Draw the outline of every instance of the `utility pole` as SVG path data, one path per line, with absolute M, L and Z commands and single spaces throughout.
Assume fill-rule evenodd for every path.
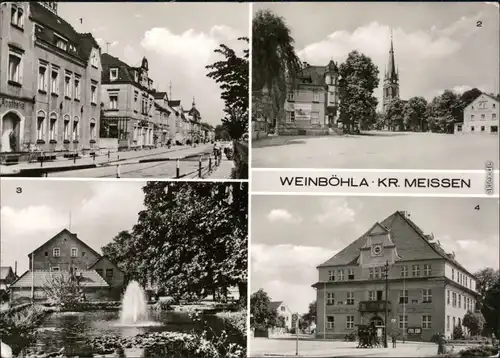
M 388 347 L 387 331 L 388 327 L 388 282 L 389 264 L 387 260 L 386 263 L 384 267 L 385 279 L 385 318 L 384 339 L 384 348 Z
M 296 351 L 295 355 L 298 356 L 299 344 L 299 316 L 300 318 L 298 311 L 296 314 L 295 331 L 296 329 Z
M 34 250 L 31 255 L 31 274 L 32 278 L 31 283 L 31 298 L 33 304 L 34 302 L 35 297 L 34 292 Z

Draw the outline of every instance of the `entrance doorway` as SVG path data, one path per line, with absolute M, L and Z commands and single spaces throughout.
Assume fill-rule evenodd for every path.
M 7 112 L 2 118 L 2 129 L 0 145 L 0 152 L 18 152 L 20 147 L 20 126 L 21 118 L 14 112 Z
M 374 316 L 370 319 L 370 323 L 372 323 L 373 322 L 375 326 L 384 326 L 384 322 L 382 318 L 378 316 Z
M 383 291 L 378 291 L 376 292 L 377 298 L 375 298 L 379 301 L 381 301 L 383 298 Z

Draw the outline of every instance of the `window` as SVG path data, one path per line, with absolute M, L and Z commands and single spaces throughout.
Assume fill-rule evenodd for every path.
M 82 252 L 82 257 L 85 257 L 85 252 Z
M 475 131 L 475 127 L 473 126 L 471 126 L 471 131 L 474 132 Z
M 369 278 L 372 279 L 374 278 L 374 270 L 373 268 L 369 268 Z
M 400 290 L 399 295 L 399 303 L 402 304 L 408 304 L 408 290 Z
M 492 106 L 493 109 L 496 108 L 496 104 L 493 103 Z
M 99 64 L 98 53 L 95 51 L 93 51 L 90 60 L 90 62 L 92 66 L 97 68 Z
M 422 329 L 430 329 L 431 327 L 431 316 L 429 315 L 423 315 L 422 318 Z
M 457 306 L 457 295 L 454 291 L 452 294 L 452 306 L 455 307 Z
M 48 251 L 44 252 L 44 256 L 47 257 L 48 257 L 48 252 L 46 252 Z
M 382 277 L 381 272 L 381 268 L 379 267 L 375 267 L 375 278 L 377 279 Z
M 295 121 L 295 112 L 293 111 L 287 111 L 286 114 L 286 123 L 290 123 Z
M 330 270 L 329 272 L 328 270 L 328 281 L 335 281 L 335 272 L 334 270 Z
M 66 40 L 60 36 L 56 34 L 55 35 L 55 42 L 57 47 L 65 51 L 66 51 L 68 47 L 68 43 L 67 40 Z
M 45 120 L 46 116 L 44 112 L 43 111 L 39 111 L 37 114 L 37 140 L 43 140 L 44 138 L 44 132 Z
M 70 98 L 71 98 L 71 83 L 72 73 L 67 71 L 65 74 L 64 93 L 65 97 Z
M 424 276 L 431 276 L 432 269 L 431 271 L 431 265 L 429 264 L 424 264 Z
M 9 52 L 9 75 L 8 80 L 17 83 L 21 83 L 21 72 L 22 58 L 20 54 L 15 53 L 11 52 L 10 54 Z
M 449 306 L 450 302 L 450 292 L 451 291 L 447 290 L 447 303 Z
M 408 325 L 408 316 L 406 315 L 400 315 L 399 318 L 399 328 L 402 329 L 406 329 Z
M 481 114 L 481 120 L 485 120 L 485 114 Z
M 408 277 L 408 267 L 406 266 L 402 266 L 401 269 L 401 277 Z
M 460 294 L 458 294 L 458 307 L 461 308 L 462 299 L 462 295 Z
M 347 292 L 347 296 L 346 303 L 348 305 L 354 305 L 354 293 L 352 292 Z
M 59 94 L 59 69 L 53 66 L 52 65 L 51 72 L 51 93 L 55 94 Z
M 479 102 L 479 108 L 486 108 L 486 101 L 481 101 L 483 102 Z
M 451 272 L 452 274 L 452 279 L 454 282 L 455 278 L 455 271 L 453 268 Z
M 96 104 L 97 102 L 97 88 L 96 84 L 91 84 L 91 103 Z
M 334 98 L 335 100 L 334 96 L 334 92 L 329 92 L 329 101 L 330 103 L 334 103 Z
M 42 62 L 39 62 L 38 77 L 38 90 L 40 91 L 47 92 L 47 76 L 48 72 L 47 68 L 47 64 Z
M 446 330 L 450 330 L 450 317 L 451 316 L 447 315 L 446 320 Z
M 484 132 L 485 130 L 485 126 L 481 126 L 481 132 Z
M 431 303 L 432 301 L 432 290 L 430 289 L 423 289 L 422 294 L 423 299 L 422 303 Z
M 498 126 L 491 126 L 491 133 L 498 133 Z
M 49 123 L 49 140 L 56 140 L 57 128 L 57 115 L 56 113 L 52 113 L 50 114 Z
M 354 316 L 347 316 L 346 324 L 346 328 L 349 329 L 355 328 L 354 327 Z
M 63 124 L 63 139 L 65 140 L 69 140 L 69 137 L 70 119 L 69 115 L 65 115 L 64 117 Z
M 138 110 L 138 93 L 139 92 L 135 91 L 134 96 L 134 110 L 138 111 L 136 110 Z
M 110 109 L 118 109 L 118 95 L 111 95 L 109 96 L 110 102 Z
M 344 271 L 345 270 L 342 269 L 338 270 L 339 277 L 339 281 L 343 281 L 344 279 Z
M 73 141 L 77 141 L 79 136 L 79 117 L 75 116 L 73 122 L 72 137 Z
M 471 115 L 471 121 L 474 121 L 474 115 Z
M 453 328 L 455 328 L 456 324 L 456 317 L 453 317 L 452 320 L 453 324 Z
M 75 74 L 74 83 L 74 97 L 76 100 L 80 100 L 80 82 L 81 78 L 80 76 Z
M 313 102 L 319 102 L 320 100 L 320 93 L 318 91 L 314 91 L 313 94 Z
M 113 276 L 113 270 L 112 268 L 110 269 L 106 269 L 106 278 L 112 278 Z
M 60 270 L 58 266 L 53 266 L 52 268 L 51 266 L 51 271 L 54 272 L 59 272 Z
M 93 118 L 91 118 L 90 121 L 90 140 L 95 140 L 96 138 L 96 120 Z
M 461 322 L 461 318 L 458 318 L 458 325 L 461 326 L 462 325 Z
M 60 248 L 56 247 L 57 248 L 53 248 L 53 257 L 60 257 Z
M 326 328 L 332 330 L 334 329 L 334 316 L 328 316 L 326 317 L 327 319 L 326 324 Z
M 329 305 L 334 305 L 335 295 L 334 293 L 327 293 L 327 300 L 326 304 Z
M 78 249 L 76 248 L 71 248 L 71 257 L 78 257 Z
M 118 69 L 116 68 L 112 68 L 114 69 L 110 69 L 110 80 L 112 81 L 117 79 L 118 77 Z
M 457 125 L 457 131 L 460 131 L 458 132 L 462 131 L 462 125 Z
M 22 7 L 12 3 L 11 8 L 11 25 L 18 27 L 22 29 L 24 26 L 24 16 L 23 9 Z
M 287 94 L 287 100 L 290 101 L 294 101 L 295 93 L 292 89 L 291 91 L 288 91 Z
M 319 112 L 311 112 L 311 124 L 320 124 L 320 121 Z
M 370 301 L 374 301 L 376 300 L 375 291 L 369 291 L 368 300 Z
M 419 265 L 412 265 L 412 276 L 415 277 L 419 277 L 420 275 L 420 270 Z
M 282 312 L 286 311 L 286 308 L 283 306 L 281 307 L 280 308 Z
M 348 269 L 348 278 L 349 280 L 353 280 L 355 278 L 354 271 L 353 269 Z

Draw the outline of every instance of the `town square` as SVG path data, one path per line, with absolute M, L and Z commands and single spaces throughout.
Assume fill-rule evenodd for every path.
M 498 71 L 498 3 L 408 4 L 326 3 L 319 4 L 297 3 L 274 4 L 255 4 L 253 8 L 252 113 L 252 166 L 257 168 L 325 168 L 420 169 L 483 169 L 485 161 L 493 161 L 498 168 L 498 129 L 500 98 Z M 310 16 L 317 25 L 311 29 L 303 17 Z
M 116 11 L 114 3 L 1 2 L 2 15 L 0 45 L 2 49 L 1 66 L 0 85 L 0 175 L 28 177 L 57 175 L 67 177 L 119 177 L 118 164 L 125 166 L 131 158 L 156 161 L 154 169 L 149 166 L 136 166 L 131 170 L 121 170 L 134 177 L 181 178 L 175 173 L 178 165 L 184 177 L 191 172 L 192 157 L 196 157 L 197 167 L 201 165 L 205 174 L 192 177 L 228 179 L 246 178 L 248 149 L 248 25 L 249 7 L 243 3 L 224 6 L 233 8 L 234 17 L 216 16 L 209 19 L 191 13 L 201 14 L 203 6 L 214 11 L 214 5 L 193 4 L 123 4 L 109 24 L 108 14 Z M 229 81 L 229 75 L 238 76 L 239 81 Z M 226 154 L 217 159 L 219 149 Z

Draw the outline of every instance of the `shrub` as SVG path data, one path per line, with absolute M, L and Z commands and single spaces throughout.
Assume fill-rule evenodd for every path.
M 234 141 L 234 157 L 233 161 L 235 166 L 231 178 L 234 179 L 244 179 L 248 178 L 248 145 L 242 142 Z
M 240 334 L 242 339 L 246 341 L 247 331 L 247 311 L 240 311 L 238 312 L 225 312 L 217 313 L 216 316 L 222 320 L 223 320 L 225 324 L 236 330 Z
M 164 311 L 171 310 L 172 308 L 171 306 L 172 300 L 159 300 L 161 301 L 157 301 L 152 307 L 153 310 L 160 311 Z
M 464 337 L 464 335 L 463 330 L 461 325 L 458 325 L 454 327 L 453 332 L 453 339 L 457 340 L 465 338 Z
M 483 346 L 479 346 L 473 347 L 460 351 L 460 357 L 487 357 L 498 354 L 498 348 L 496 348 L 492 346 L 488 346 L 482 345 Z

